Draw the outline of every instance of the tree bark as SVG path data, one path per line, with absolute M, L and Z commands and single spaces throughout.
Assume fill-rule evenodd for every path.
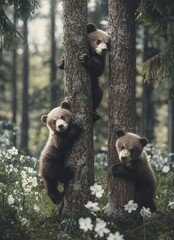
M 135 6 L 134 1 L 126 0 L 109 0 L 109 20 L 111 32 L 111 41 L 110 64 L 109 89 L 109 132 L 108 155 L 108 168 L 110 169 L 112 165 L 119 162 L 119 161 L 115 146 L 116 140 L 116 129 L 121 128 L 127 131 L 135 132 L 135 121 L 136 117 L 135 102 L 135 21 L 134 23 Z M 105 209 L 106 215 L 110 218 L 121 220 L 124 216 L 122 211 L 124 206 L 129 200 L 133 198 L 133 189 L 132 182 L 113 177 L 109 173 L 108 178 L 108 203 Z
M 75 177 L 70 183 L 66 197 L 66 204 L 65 213 L 75 218 L 82 216 L 85 211 L 84 204 L 90 199 L 90 186 L 93 185 L 94 179 L 94 171 L 93 148 L 93 132 L 91 92 L 91 85 L 89 77 L 85 69 L 80 62 L 78 58 L 80 54 L 88 51 L 86 30 L 87 24 L 87 0 L 64 0 L 64 48 L 65 70 L 64 81 L 65 79 L 65 96 L 69 98 L 71 102 L 72 111 L 75 116 L 75 120 L 83 124 L 84 131 L 76 142 L 68 159 L 68 165 L 71 165 L 75 167 Z
M 55 31 L 55 18 L 56 2 L 55 0 L 51 0 L 51 8 L 50 12 L 51 16 L 51 58 L 50 62 L 51 70 L 50 78 L 51 82 L 51 108 L 55 107 L 55 106 L 57 99 L 57 93 L 58 89 L 56 87 L 56 48 Z
M 21 147 L 26 150 L 28 150 L 28 130 L 29 126 L 28 111 L 28 90 L 29 72 L 29 62 L 28 43 L 28 24 L 27 20 L 24 20 L 23 31 L 24 42 L 23 51 L 23 90 L 22 95 L 23 93 L 22 100 L 22 130 L 21 143 Z

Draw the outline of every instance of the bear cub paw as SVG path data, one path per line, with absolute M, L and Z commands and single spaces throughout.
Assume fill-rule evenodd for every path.
M 49 196 L 53 203 L 54 204 L 60 204 L 60 203 L 62 200 L 65 194 L 65 192 L 60 192 L 59 191 L 52 193 L 48 193 Z
M 79 57 L 80 62 L 83 64 L 87 64 L 89 59 L 89 57 L 85 52 L 83 55 L 82 53 Z
M 120 167 L 120 164 L 115 164 L 110 168 L 109 173 L 116 176 L 117 176 L 118 172 L 118 168 Z
M 62 70 L 64 69 L 64 57 L 62 57 L 58 65 L 58 68 Z

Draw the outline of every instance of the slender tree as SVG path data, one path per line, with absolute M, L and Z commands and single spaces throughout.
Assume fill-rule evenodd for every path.
M 154 117 L 155 110 L 154 109 L 154 105 L 152 101 L 153 86 L 153 82 L 144 82 L 143 80 L 142 88 L 143 86 L 143 91 L 141 101 L 142 101 L 142 105 L 141 124 L 141 134 L 147 137 L 150 142 L 153 141 L 153 129 L 155 120 Z M 144 34 L 143 39 L 144 37 L 143 46 L 143 62 L 145 62 L 150 57 L 151 57 L 158 52 L 154 50 L 156 49 L 150 49 L 148 45 L 148 32 L 147 28 L 144 28 Z
M 135 108 L 135 23 L 134 19 L 135 9 L 135 1 L 125 0 L 109 0 L 109 19 L 111 35 L 110 69 L 109 86 L 109 132 L 108 155 L 108 166 L 110 170 L 112 165 L 119 161 L 115 148 L 116 138 L 115 130 L 119 128 L 122 128 L 127 131 L 135 131 L 135 119 L 136 115 Z M 133 190 L 131 182 L 116 178 L 108 174 L 108 203 L 105 209 L 106 215 L 112 218 L 116 218 L 120 215 L 119 219 L 123 215 L 122 213 L 123 207 L 129 200 L 133 198 Z
M 169 114 L 168 131 L 169 148 L 169 153 L 172 153 L 171 158 L 171 159 L 174 163 L 174 154 L 173 156 L 174 152 L 174 129 L 173 131 L 174 125 L 174 79 L 171 75 L 171 81 L 169 83 L 169 107 L 168 105 L 169 110 Z
M 12 121 L 15 125 L 16 124 L 16 120 L 17 104 L 17 54 L 16 47 L 17 46 L 13 45 L 13 62 L 12 79 Z M 13 22 L 15 28 L 16 25 L 16 7 L 14 7 L 14 20 Z M 14 145 L 16 145 L 16 134 L 13 138 Z
M 56 102 L 57 98 L 57 93 L 58 89 L 55 87 L 56 81 L 56 47 L 55 30 L 55 19 L 56 13 L 55 15 L 56 7 L 56 0 L 51 0 L 51 7 L 50 11 L 51 17 L 51 58 L 50 62 L 51 72 L 50 76 L 51 84 L 51 108 L 55 107 Z
M 21 139 L 21 147 L 27 150 L 28 148 L 28 130 L 29 126 L 28 113 L 28 90 L 29 72 L 29 61 L 28 42 L 28 22 L 29 21 L 25 20 L 23 22 L 23 36 L 24 40 L 23 51 L 23 82 L 22 101 L 22 124 L 21 128 L 22 132 Z
M 66 202 L 67 204 L 65 210 L 66 214 L 76 217 L 82 216 L 85 211 L 84 204 L 90 199 L 90 187 L 94 181 L 94 171 L 93 148 L 93 129 L 92 114 L 91 91 L 90 80 L 86 71 L 78 59 L 80 54 L 87 52 L 87 37 L 86 33 L 87 19 L 87 0 L 64 0 L 63 4 L 64 10 L 64 48 L 65 70 L 65 96 L 68 97 L 71 102 L 72 110 L 75 116 L 75 120 L 83 124 L 83 132 L 78 140 L 75 144 L 73 149 L 68 159 L 68 164 L 69 164 L 75 167 L 75 175 L 68 189 L 66 196 Z

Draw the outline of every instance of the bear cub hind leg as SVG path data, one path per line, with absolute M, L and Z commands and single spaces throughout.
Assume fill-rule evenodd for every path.
M 44 183 L 46 191 L 46 192 L 54 204 L 59 204 L 64 196 L 65 193 L 63 192 L 58 191 L 57 187 L 58 183 L 56 180 L 45 179 L 44 177 Z

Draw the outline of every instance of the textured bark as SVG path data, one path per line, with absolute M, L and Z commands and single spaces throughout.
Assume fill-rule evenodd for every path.
M 28 150 L 28 130 L 29 126 L 28 111 L 28 90 L 29 72 L 29 62 L 28 43 L 28 25 L 27 20 L 24 20 L 23 31 L 24 42 L 23 51 L 23 90 L 22 95 L 23 93 L 22 100 L 22 132 L 21 143 L 21 147 L 25 149 L 26 150 Z
M 109 0 L 109 20 L 111 32 L 111 41 L 110 64 L 109 91 L 109 128 L 108 165 L 109 170 L 113 164 L 119 162 L 115 147 L 116 139 L 116 129 L 121 128 L 127 131 L 135 131 L 135 120 L 136 116 L 135 105 L 135 34 L 134 11 L 135 10 L 134 1 L 126 0 Z M 123 207 L 129 200 L 133 198 L 133 190 L 132 183 L 112 176 L 109 173 L 108 178 L 108 203 L 105 209 L 107 215 L 112 218 L 117 218 L 120 212 L 121 216 Z
M 84 130 L 80 137 L 76 142 L 68 159 L 68 164 L 69 164 L 75 167 L 75 176 L 68 189 L 68 193 L 66 195 L 66 206 L 65 210 L 66 214 L 76 218 L 82 215 L 85 210 L 83 205 L 90 199 L 90 192 L 89 187 L 94 183 L 94 172 L 93 149 L 93 138 L 92 109 L 90 80 L 86 71 L 78 59 L 79 55 L 82 53 L 87 52 L 87 38 L 86 34 L 87 18 L 87 0 L 64 0 L 64 47 L 65 69 L 65 96 L 69 98 L 71 102 L 72 110 L 75 115 L 76 120 L 84 124 Z

